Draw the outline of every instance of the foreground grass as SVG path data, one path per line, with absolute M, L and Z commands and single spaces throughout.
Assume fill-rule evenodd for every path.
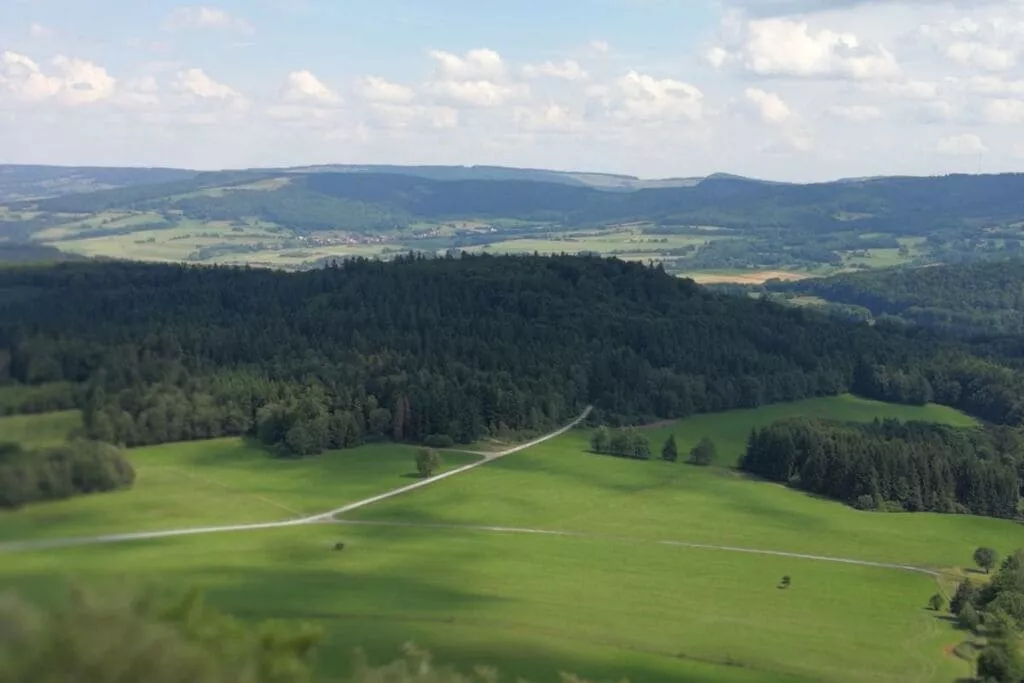
M 775 558 L 669 548 L 650 544 L 412 529 L 323 526 L 4 556 L 0 581 L 40 595 L 48 594 L 69 566 L 83 577 L 121 583 L 124 577 L 172 586 L 201 585 L 218 605 L 252 617 L 289 617 L 319 620 L 330 634 L 323 653 L 323 674 L 337 676 L 346 670 L 352 646 L 362 645 L 377 661 L 392 658 L 409 639 L 434 651 L 439 660 L 466 668 L 488 663 L 500 666 L 509 681 L 519 676 L 550 682 L 563 670 L 600 680 L 740 682 L 951 680 L 967 671 L 957 661 L 943 658 L 942 647 L 956 641 L 956 635 L 922 607 L 936 586 L 928 577 L 890 571 Z M 782 574 L 793 576 L 793 588 L 782 591 L 775 586 Z M 338 539 L 348 543 L 343 553 L 329 550 Z
M 277 459 L 257 444 L 242 439 L 230 438 L 199 442 L 175 444 L 132 450 L 129 455 L 138 475 L 135 486 L 129 490 L 30 506 L 16 512 L 0 512 L 0 540 L 74 536 L 272 521 L 311 516 L 415 481 L 414 448 L 391 444 L 371 445 L 349 451 L 326 453 L 316 458 L 297 460 Z M 450 467 L 472 462 L 476 457 L 464 454 L 445 454 L 445 463 Z M 27 424 L 44 424 L 48 415 L 23 418 Z

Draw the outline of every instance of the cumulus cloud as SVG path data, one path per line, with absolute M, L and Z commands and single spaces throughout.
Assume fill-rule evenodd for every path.
M 616 82 L 609 101 L 612 107 L 614 116 L 620 119 L 653 122 L 684 119 L 692 121 L 700 120 L 704 113 L 704 95 L 701 90 L 690 84 L 670 78 L 660 79 L 635 71 L 631 71 Z
M 536 78 L 545 77 L 573 81 L 587 80 L 588 74 L 576 60 L 566 60 L 558 63 L 549 61 L 539 64 L 528 64 L 523 69 L 523 74 L 529 78 Z
M 870 105 L 834 105 L 827 108 L 826 112 L 829 116 L 851 122 L 860 123 L 877 120 L 883 117 L 882 111 L 879 107 Z
M 111 98 L 116 91 L 117 81 L 102 67 L 89 61 L 57 55 L 52 61 L 53 70 L 48 74 L 30 57 L 6 50 L 0 56 L 0 92 L 6 92 L 16 100 L 27 102 L 38 102 L 52 99 L 63 104 L 72 106 L 96 103 Z
M 762 120 L 771 124 L 779 124 L 784 123 L 792 117 L 792 113 L 789 107 L 778 94 L 765 91 L 759 88 L 747 88 L 744 93 L 746 99 L 755 109 Z
M 995 16 L 977 17 L 968 16 L 957 20 L 923 25 L 919 30 L 919 34 L 931 43 L 950 60 L 965 67 L 993 71 L 1005 71 L 1011 69 L 1017 64 L 1024 35 L 1024 21 L 1000 14 Z
M 460 121 L 459 111 L 451 107 L 384 103 L 377 103 L 372 106 L 370 124 L 375 127 L 387 129 L 419 129 L 442 130 L 458 128 Z
M 505 74 L 505 65 L 499 53 L 489 49 L 473 49 L 461 56 L 445 51 L 433 50 L 429 52 L 430 57 L 434 59 L 441 79 L 460 80 L 489 79 L 500 78 Z
M 199 68 L 192 68 L 177 73 L 174 85 L 177 90 L 204 99 L 217 99 L 222 100 L 241 99 L 241 94 L 230 86 L 216 81 Z
M 164 22 L 164 28 L 171 30 L 196 29 L 218 29 L 250 34 L 255 30 L 251 23 L 244 19 L 232 15 L 224 10 L 215 7 L 203 6 L 186 6 L 177 8 L 168 15 Z
M 425 89 L 430 95 L 449 104 L 489 108 L 498 107 L 512 100 L 527 97 L 530 88 L 524 84 L 511 82 L 506 79 L 506 66 L 499 53 L 488 49 L 473 49 L 461 56 L 452 53 L 434 50 L 429 53 L 435 63 L 436 71 L 434 79 L 426 84 Z
M 996 124 L 1019 124 L 1024 123 L 1024 101 L 1017 99 L 996 99 L 987 103 L 984 108 L 984 117 L 986 121 Z
M 538 107 L 518 107 L 514 113 L 515 122 L 522 130 L 534 132 L 552 131 L 559 132 L 567 132 L 578 128 L 581 124 L 581 120 L 570 111 L 567 107 L 553 103 Z
M 29 36 L 34 39 L 44 39 L 53 37 L 55 35 L 55 31 L 50 27 L 38 22 L 32 22 L 29 27 Z
M 955 135 L 941 138 L 936 144 L 935 151 L 941 154 L 953 156 L 962 156 L 983 154 L 988 152 L 988 148 L 977 134 L 971 133 L 967 134 Z
M 357 80 L 355 87 L 356 92 L 364 99 L 371 102 L 398 104 L 407 104 L 415 99 L 415 93 L 413 89 L 404 85 L 391 82 L 383 78 L 375 76 L 365 76 Z
M 334 104 L 340 101 L 339 97 L 333 92 L 313 74 L 307 70 L 292 71 L 288 77 L 284 93 L 284 100 L 292 102 L 310 102 L 320 104 Z
M 808 78 L 813 77 L 844 78 L 860 80 L 893 78 L 900 75 L 901 69 L 894 55 L 882 45 L 865 43 L 856 34 L 825 29 L 813 29 L 807 21 L 782 18 L 746 20 L 738 28 L 739 38 L 733 48 L 715 46 L 705 53 L 705 60 L 719 67 L 731 64 L 751 73 L 762 76 Z
M 432 82 L 427 87 L 428 91 L 436 97 L 453 103 L 477 107 L 498 107 L 512 100 L 524 97 L 530 92 L 526 86 L 517 84 L 501 84 L 486 80 L 462 81 L 451 80 Z

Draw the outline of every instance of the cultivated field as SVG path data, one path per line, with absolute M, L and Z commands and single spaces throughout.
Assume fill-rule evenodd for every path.
M 393 658 L 408 639 L 429 647 L 439 659 L 467 669 L 476 664 L 497 664 L 507 674 L 554 682 L 562 670 L 602 680 L 739 682 L 828 681 L 950 682 L 969 673 L 969 666 L 944 651 L 963 638 L 923 606 L 938 584 L 928 574 L 732 550 L 726 546 L 941 568 L 967 564 L 976 545 L 990 545 L 1006 552 L 1024 542 L 1019 525 L 985 518 L 867 513 L 742 476 L 729 468 L 624 460 L 587 453 L 588 431 L 577 431 L 426 488 L 352 512 L 343 523 L 3 555 L 0 583 L 45 595 L 73 566 L 75 573 L 95 580 L 156 582 L 166 586 L 200 585 L 218 605 L 252 616 L 300 617 L 321 622 L 329 634 L 321 666 L 335 676 L 348 666 L 351 646 L 363 645 L 376 660 Z M 0 516 L 0 536 L 9 539 L 185 525 L 217 517 L 222 522 L 289 518 L 280 505 L 308 514 L 409 482 L 411 450 L 380 445 L 297 463 L 270 460 L 236 439 L 167 446 L 134 452 L 140 480 L 135 491 L 36 507 Z M 717 441 L 720 465 L 735 463 L 750 428 L 791 414 L 862 420 L 891 416 L 972 425 L 972 420 L 948 409 L 899 407 L 841 397 L 699 417 L 648 429 L 656 450 L 671 431 L 684 453 L 705 434 Z M 791 589 L 776 587 L 782 575 L 792 576 Z M 340 554 L 330 549 L 340 539 L 348 545 Z M 571 532 L 575 535 L 541 535 L 530 531 Z

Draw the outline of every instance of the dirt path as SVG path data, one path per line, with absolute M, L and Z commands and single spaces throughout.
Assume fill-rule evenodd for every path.
M 936 578 L 940 576 L 939 572 L 925 567 L 792 552 L 721 545 L 694 543 L 682 541 L 647 539 L 543 529 L 494 526 L 420 523 L 412 522 L 362 521 L 334 519 L 333 523 L 344 525 L 416 528 L 478 532 L 483 533 L 516 534 L 564 537 L 627 543 L 648 543 L 693 549 L 752 554 L 878 568 L 924 574 Z
M 422 488 L 504 457 L 532 447 L 561 435 L 574 428 L 589 416 L 592 407 L 588 406 L 576 419 L 555 431 L 528 442 L 494 453 L 480 453 L 483 457 L 478 461 L 403 487 L 349 504 L 334 510 L 307 517 L 277 522 L 176 529 L 161 531 L 128 533 L 57 539 L 43 539 L 10 542 L 0 544 L 0 553 L 61 548 L 126 542 L 208 534 L 263 530 L 285 528 L 332 521 L 335 516 Z

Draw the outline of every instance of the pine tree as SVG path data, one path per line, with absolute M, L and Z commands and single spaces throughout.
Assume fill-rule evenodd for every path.
M 678 448 L 674 434 L 669 436 L 662 447 L 661 456 L 664 461 L 671 462 L 676 462 L 678 459 Z

